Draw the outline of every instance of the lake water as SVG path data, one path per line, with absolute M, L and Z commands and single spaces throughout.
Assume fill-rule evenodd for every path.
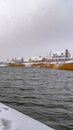
M 52 69 L 39 68 L 31 67 L 0 67 L 0 102 L 1 102 L 29 116 L 34 118 L 51 127 L 56 129 L 57 130 L 73 130 L 73 71 L 67 71 Z

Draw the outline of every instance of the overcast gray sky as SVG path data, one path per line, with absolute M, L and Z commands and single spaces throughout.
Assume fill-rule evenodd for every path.
M 8 58 L 21 57 L 23 56 L 24 58 L 25 59 L 31 56 L 40 56 L 38 55 L 46 56 L 49 51 L 55 52 L 60 51 L 64 51 L 66 48 L 70 50 L 71 54 L 73 54 L 73 0 L 0 0 L 0 60 L 4 60 Z

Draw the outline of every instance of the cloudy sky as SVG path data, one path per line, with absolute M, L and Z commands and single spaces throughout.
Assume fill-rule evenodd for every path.
M 66 48 L 69 49 L 72 54 L 73 54 L 73 0 L 0 0 L 0 60 L 4 60 L 8 58 L 21 57 L 23 56 L 25 60 L 26 59 L 31 56 L 40 56 L 38 55 L 46 56 L 49 52 L 50 51 L 55 52 L 64 51 Z

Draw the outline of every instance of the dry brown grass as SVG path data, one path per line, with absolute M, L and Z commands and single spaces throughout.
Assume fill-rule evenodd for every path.
M 49 68 L 55 68 L 57 66 L 54 64 L 49 64 Z
M 63 70 L 73 70 L 73 63 L 66 63 L 58 65 L 58 69 Z
M 43 63 L 34 63 L 30 66 L 35 67 L 41 67 L 46 68 L 47 66 L 47 64 Z
M 56 68 L 56 65 L 54 64 L 42 63 L 37 63 L 35 64 L 36 63 L 32 64 L 32 67 L 36 67 L 49 68 Z
M 13 66 L 16 67 L 14 66 L 18 67 L 21 66 L 25 66 L 25 64 L 19 63 L 9 63 L 8 66 Z

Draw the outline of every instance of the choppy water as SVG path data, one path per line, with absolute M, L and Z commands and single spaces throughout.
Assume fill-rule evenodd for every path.
M 45 124 L 54 128 L 57 130 L 73 130 L 73 71 L 64 71 L 52 69 L 36 68 L 28 67 L 30 68 L 22 67 L 0 67 L 0 102 L 1 102 L 17 110 L 21 111 L 21 112 L 30 116 L 44 123 Z

